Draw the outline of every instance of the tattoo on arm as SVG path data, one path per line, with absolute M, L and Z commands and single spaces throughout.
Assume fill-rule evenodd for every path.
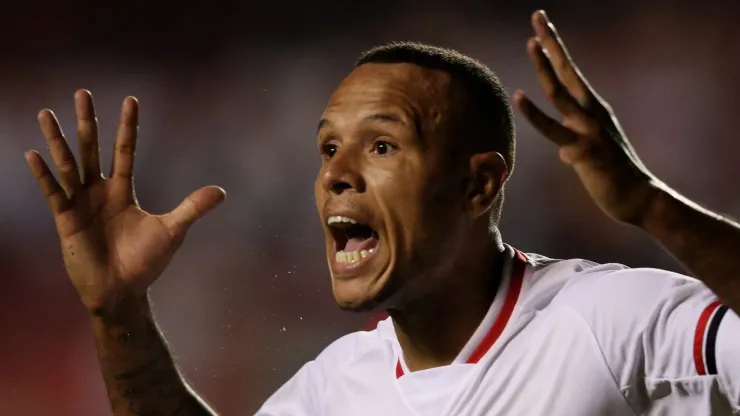
M 117 416 L 215 416 L 215 412 L 191 390 L 179 372 L 152 315 L 148 302 L 144 300 L 113 317 L 102 314 L 93 314 L 93 326 L 98 354 L 113 412 Z

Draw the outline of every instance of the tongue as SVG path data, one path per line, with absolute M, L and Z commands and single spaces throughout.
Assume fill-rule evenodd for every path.
M 368 250 L 375 247 L 377 244 L 377 240 L 371 237 L 369 238 L 353 237 L 347 241 L 343 251 L 348 252 L 363 250 Z

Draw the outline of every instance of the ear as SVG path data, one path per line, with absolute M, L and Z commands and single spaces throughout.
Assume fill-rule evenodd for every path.
M 470 160 L 470 181 L 468 187 L 467 209 L 472 218 L 477 218 L 488 213 L 496 197 L 500 191 L 507 178 L 508 170 L 506 163 L 502 155 L 497 152 L 488 152 L 473 155 Z

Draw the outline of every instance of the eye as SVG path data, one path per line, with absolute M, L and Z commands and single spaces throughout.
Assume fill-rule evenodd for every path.
M 325 157 L 329 159 L 333 157 L 336 153 L 338 149 L 337 145 L 333 143 L 326 143 L 321 146 L 321 154 Z
M 373 152 L 379 155 L 384 155 L 388 154 L 397 149 L 394 145 L 386 141 L 380 140 L 379 140 L 374 143 Z

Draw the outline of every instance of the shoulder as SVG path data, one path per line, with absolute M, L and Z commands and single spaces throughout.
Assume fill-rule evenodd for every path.
M 391 351 L 394 344 L 392 341 L 396 337 L 390 317 L 384 320 L 380 321 L 375 329 L 368 331 L 359 331 L 347 334 L 338 339 L 325 348 L 314 360 L 315 364 L 320 367 L 323 372 L 329 374 L 338 368 L 352 363 L 362 359 L 369 354 L 374 354 L 380 351 Z
M 674 300 L 708 291 L 700 281 L 684 275 L 664 270 L 649 268 L 632 268 L 616 263 L 601 264 L 582 259 L 555 260 L 534 254 L 526 254 L 529 259 L 528 275 L 525 283 L 528 287 L 530 303 L 542 306 L 568 306 L 581 312 L 614 309 L 622 312 L 635 311 L 643 312 L 647 309 L 655 308 L 661 301 Z
M 637 341 L 644 337 L 667 339 L 678 337 L 692 337 L 700 314 L 716 300 L 716 295 L 701 282 L 685 275 L 664 270 L 649 268 L 632 268 L 619 264 L 600 264 L 580 259 L 539 261 L 535 256 L 530 267 L 529 284 L 535 289 L 529 299 L 541 298 L 539 309 L 568 309 L 585 322 L 601 345 L 622 345 L 626 342 Z M 529 300 L 530 305 L 536 305 L 535 301 Z
M 646 318 L 654 312 L 669 304 L 674 305 L 695 297 L 708 298 L 714 296 L 703 283 L 691 277 L 664 270 L 649 268 L 631 268 L 617 264 L 594 264 L 582 270 L 576 278 L 570 280 L 558 297 L 557 302 L 575 309 L 587 318 L 594 315 L 611 315 L 629 320 L 630 316 L 637 318 Z
M 388 340 L 388 326 L 392 327 L 389 322 L 381 322 L 375 330 L 354 332 L 343 336 L 330 344 L 313 360 L 308 362 L 287 382 L 268 399 L 257 414 L 261 416 L 291 414 L 320 414 L 324 405 L 323 401 L 327 387 L 345 370 L 359 360 L 367 358 L 369 354 L 376 358 L 385 354 L 378 355 L 377 351 L 388 351 L 391 344 Z

